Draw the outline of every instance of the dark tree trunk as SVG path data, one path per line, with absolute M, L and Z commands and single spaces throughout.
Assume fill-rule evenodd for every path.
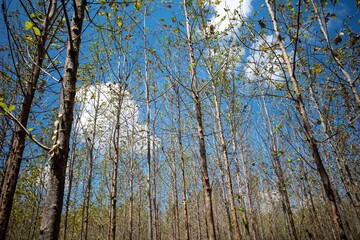
M 7 229 L 11 213 L 13 201 L 23 154 L 25 146 L 26 134 L 25 128 L 27 127 L 28 119 L 36 89 L 41 70 L 46 53 L 47 50 L 46 43 L 49 33 L 49 27 L 53 20 L 56 13 L 56 0 L 50 1 L 43 27 L 37 46 L 36 54 L 30 77 L 26 84 L 24 95 L 19 117 L 19 121 L 22 126 L 16 125 L 12 138 L 11 145 L 7 161 L 6 171 L 2 182 L 0 200 L 0 239 L 5 239 Z M 4 12 L 5 23 L 9 26 L 7 22 L 7 13 Z

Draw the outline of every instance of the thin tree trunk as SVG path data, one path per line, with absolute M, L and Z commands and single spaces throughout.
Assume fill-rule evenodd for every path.
M 179 86 L 175 86 L 176 97 L 177 101 L 177 119 L 178 139 L 179 149 L 181 161 L 182 184 L 183 212 L 183 221 L 185 229 L 185 240 L 189 240 L 190 238 L 189 225 L 188 214 L 188 210 L 186 185 L 185 164 L 185 158 L 183 150 L 182 136 L 181 125 L 181 116 L 180 101 Z
M 119 164 L 121 158 L 120 141 L 121 134 L 120 133 L 121 121 L 120 123 L 121 118 L 123 101 L 124 97 L 124 93 L 125 89 L 119 83 L 118 96 L 118 100 L 116 120 L 113 139 L 112 140 L 115 153 L 114 159 L 112 159 L 112 177 L 110 193 L 110 215 L 109 238 L 111 240 L 116 240 L 116 228 L 117 224 L 116 221 L 117 199 L 117 193 L 118 189 L 117 184 L 117 180 Z
M 176 157 L 175 156 L 175 152 L 173 151 L 174 154 L 172 154 L 174 160 L 172 164 L 173 164 L 172 170 L 173 172 L 172 176 L 173 182 L 173 205 L 174 223 L 174 234 L 173 239 L 178 240 L 180 239 L 180 235 L 179 233 L 180 229 L 179 222 L 179 218 L 178 199 L 177 178 L 177 169 L 175 161 Z M 170 144 L 173 146 L 173 143 Z
M 225 193 L 227 187 L 225 186 L 226 184 L 226 179 L 225 181 L 224 176 L 223 173 L 221 177 L 222 181 L 222 186 L 221 193 L 223 200 L 225 204 L 226 216 L 227 224 L 227 235 L 228 233 L 227 239 L 232 240 L 234 239 L 234 234 L 232 226 L 232 222 L 231 215 L 230 211 L 231 211 L 229 207 L 229 202 Z M 221 238 L 221 235 L 218 237 Z M 220 159 L 219 160 L 220 162 Z M 221 168 L 222 170 L 222 167 Z M 219 232 L 218 233 L 219 235 Z
M 198 233 L 198 240 L 202 240 L 203 239 L 202 232 L 201 220 L 202 218 L 200 212 L 200 195 L 198 194 L 196 198 L 196 202 L 197 206 L 196 204 L 197 212 L 197 221 L 198 225 L 197 223 Z
M 186 28 L 186 40 L 188 47 L 190 64 L 191 80 L 191 87 L 196 114 L 198 132 L 199 142 L 199 147 L 201 162 L 201 166 L 203 189 L 205 204 L 207 229 L 209 240 L 216 240 L 215 226 L 214 219 L 212 201 L 210 181 L 208 171 L 206 151 L 204 131 L 201 106 L 201 101 L 198 90 L 197 84 L 196 64 L 191 34 L 190 19 L 188 14 L 187 5 L 188 5 L 187 0 L 184 0 L 183 5 L 185 14 Z
M 115 240 L 116 238 L 116 215 L 117 195 L 117 183 L 118 167 L 119 153 L 116 153 L 116 155 L 112 160 L 112 177 L 110 195 L 110 221 L 109 230 L 109 234 L 108 238 L 111 240 Z
M 86 187 L 84 212 L 83 222 L 84 228 L 84 239 L 87 240 L 88 236 L 88 232 L 89 214 L 90 202 L 92 183 L 93 168 L 94 156 L 94 142 L 96 130 L 95 131 L 96 126 L 97 110 L 95 110 L 94 128 L 92 136 L 92 139 L 89 139 L 89 164 L 88 175 L 88 179 Z
M 238 223 L 235 204 L 233 186 L 231 177 L 230 170 L 228 155 L 228 147 L 225 140 L 223 128 L 221 118 L 221 114 L 219 104 L 217 97 L 217 95 L 215 83 L 215 79 L 213 77 L 212 82 L 213 96 L 214 100 L 216 116 L 217 126 L 218 124 L 219 135 L 221 147 L 223 154 L 223 159 L 225 167 L 224 171 L 225 173 L 227 186 L 228 190 L 230 205 L 230 211 L 232 219 L 232 225 L 234 229 L 236 240 L 240 240 L 241 239 L 241 235 Z
M 146 100 L 146 110 L 147 108 L 146 124 L 147 154 L 147 188 L 148 208 L 149 212 L 148 213 L 148 240 L 152 240 L 153 238 L 153 211 L 151 193 L 151 147 L 150 149 L 151 144 L 150 121 L 150 84 L 148 74 L 148 65 L 147 48 L 146 25 L 146 18 L 147 10 L 145 6 L 144 15 L 144 50 L 145 72 L 145 78 Z
M 88 236 L 89 213 L 91 193 L 93 169 L 94 157 L 95 140 L 97 133 L 97 127 L 98 113 L 100 106 L 99 107 L 100 99 L 100 89 L 94 91 L 98 91 L 96 98 L 94 118 L 93 128 L 91 137 L 87 137 L 88 144 L 89 150 L 89 163 L 88 176 L 86 188 L 85 199 L 85 207 L 83 220 L 84 228 L 84 239 L 87 240 Z
M 315 225 L 314 232 L 317 237 L 317 239 L 320 239 L 325 237 L 324 231 L 322 225 L 315 207 L 312 195 L 313 195 L 311 190 L 309 186 L 307 185 L 308 179 L 307 174 L 305 171 L 303 162 L 301 162 L 300 165 L 300 174 L 304 176 L 304 178 L 302 182 L 303 184 L 304 193 L 305 199 L 310 201 L 310 205 L 311 219 L 315 219 L 314 220 Z M 318 231 L 320 231 L 320 236 L 318 232 Z
M 133 238 L 133 230 L 134 208 L 134 182 L 134 172 L 133 174 L 134 168 L 134 162 L 133 164 L 134 159 L 132 158 L 131 157 L 130 168 L 130 199 L 129 220 L 130 218 L 129 225 L 130 225 L 129 228 L 130 228 L 129 233 L 129 240 L 132 240 Z
M 161 230 L 160 211 L 160 203 L 157 198 L 157 178 L 158 166 L 157 162 L 158 158 L 155 155 L 156 148 L 155 139 L 155 132 L 154 134 L 155 128 L 155 124 L 156 116 L 155 116 L 152 122 L 152 128 L 153 132 L 152 137 L 152 146 L 153 166 L 153 199 L 154 209 L 155 217 L 154 215 L 155 239 L 157 240 L 161 240 Z M 154 102 L 154 112 L 156 112 L 156 102 Z
M 237 162 L 238 160 L 236 154 L 237 154 L 236 151 L 234 152 L 235 158 L 236 173 L 239 191 L 239 200 L 241 207 L 242 222 L 244 225 L 246 231 L 247 237 L 252 238 L 256 240 L 255 235 L 256 234 L 252 234 L 250 230 L 246 207 L 243 190 L 242 189 L 242 183 L 240 175 L 240 168 Z
M 250 214 L 251 224 L 254 234 L 255 239 L 260 239 L 259 230 L 258 224 L 254 209 L 253 193 L 252 192 L 250 182 L 250 178 L 247 166 L 245 160 L 245 152 L 242 147 L 241 145 L 240 147 L 240 157 L 244 175 L 245 181 L 245 195 L 247 198 L 248 205 Z M 234 136 L 235 138 L 236 136 L 236 131 Z
M 346 196 L 348 197 L 351 204 L 356 214 L 358 221 L 360 218 L 360 207 L 355 203 L 360 201 L 358 196 L 356 188 L 356 184 L 354 183 L 354 179 L 350 171 L 346 171 L 350 169 L 347 165 L 345 157 L 342 153 L 340 149 L 339 150 L 334 142 L 337 142 L 337 136 L 333 134 L 331 127 L 325 119 L 320 109 L 319 103 L 313 91 L 312 86 L 310 86 L 309 89 L 312 98 L 315 104 L 315 109 L 317 110 L 322 127 L 327 140 L 326 141 L 332 150 L 334 154 L 336 165 L 338 169 L 340 178 L 346 192 Z M 343 169 L 341 166 L 343 162 L 344 167 L 347 174 L 348 182 L 345 178 L 345 174 Z M 353 197 L 354 194 L 355 200 Z
M 298 110 L 302 120 L 307 139 L 309 143 L 318 172 L 321 178 L 322 182 L 326 195 L 327 201 L 329 205 L 331 213 L 331 217 L 340 239 L 348 239 L 342 222 L 332 186 L 331 185 L 329 177 L 322 160 L 314 134 L 311 128 L 310 122 L 307 113 L 299 85 L 298 80 L 296 79 L 294 70 L 291 65 L 289 58 L 284 45 L 281 38 L 274 12 L 271 7 L 269 0 L 265 0 L 268 9 L 273 23 L 276 36 L 278 40 L 278 44 L 282 53 L 283 58 L 286 64 L 287 70 L 289 74 L 292 85 L 295 92 L 295 101 L 297 110 Z
M 23 128 L 27 127 L 29 115 L 30 113 L 32 104 L 41 70 L 47 49 L 46 43 L 49 35 L 49 29 L 56 14 L 57 5 L 57 0 L 50 0 L 47 11 L 39 40 L 37 44 L 36 55 L 32 67 L 32 71 L 29 79 L 26 84 L 26 87 L 24 91 L 24 96 L 20 112 L 19 121 L 22 126 L 16 124 L 12 138 L 4 175 L 2 181 L 0 200 L 0 239 L 5 239 L 12 208 L 13 201 L 21 164 L 23 153 L 25 148 L 26 132 Z M 4 12 L 4 19 L 7 26 L 9 26 L 7 20 L 7 13 Z
M 356 78 L 354 81 L 351 77 L 349 73 L 344 67 L 337 55 L 337 54 L 334 49 L 330 40 L 328 34 L 325 29 L 324 25 L 320 17 L 320 13 L 318 12 L 318 8 L 314 1 L 312 0 L 311 1 L 311 2 L 314 8 L 314 12 L 319 23 L 320 29 L 326 41 L 329 50 L 332 57 L 335 61 L 340 70 L 346 79 L 354 96 L 354 98 L 355 104 L 358 110 L 360 110 L 360 97 L 357 88 L 355 85 Z
M 299 239 L 297 234 L 294 220 L 288 195 L 287 188 L 285 181 L 285 174 L 283 170 L 280 162 L 279 153 L 279 149 L 277 141 L 275 134 L 273 130 L 273 126 L 267 109 L 267 105 L 265 99 L 263 98 L 264 109 L 268 124 L 271 141 L 271 158 L 273 165 L 274 171 L 276 175 L 277 179 L 278 190 L 281 196 L 282 203 L 284 212 L 286 216 L 288 225 L 289 238 L 297 240 Z
M 70 199 L 72 191 L 73 180 L 74 176 L 74 167 L 76 156 L 75 152 L 74 150 L 77 144 L 77 137 L 78 133 L 77 130 L 74 134 L 72 145 L 72 147 L 71 147 L 73 150 L 71 154 L 70 159 L 68 174 L 68 190 L 65 202 L 65 210 L 64 219 L 63 236 L 63 240 L 66 240 L 67 236 L 67 227 L 68 216 L 70 205 Z M 78 118 L 75 124 L 75 129 L 79 129 L 77 127 L 79 122 L 79 118 Z
M 142 195 L 140 192 L 139 197 L 138 212 L 138 228 L 137 239 L 140 240 L 142 239 L 142 235 L 141 220 L 141 215 L 142 199 Z

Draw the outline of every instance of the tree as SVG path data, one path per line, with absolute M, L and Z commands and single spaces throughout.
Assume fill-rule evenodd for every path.
M 18 119 L 13 136 L 12 137 L 10 149 L 6 163 L 6 169 L 2 183 L 0 199 L 0 238 L 5 239 L 7 229 L 17 182 L 25 146 L 25 142 L 28 131 L 26 130 L 33 100 L 37 88 L 37 84 L 41 73 L 44 60 L 50 44 L 48 42 L 52 32 L 50 29 L 53 25 L 57 15 L 57 0 L 52 0 L 49 3 L 44 15 L 45 17 L 40 32 L 38 23 L 32 22 L 35 20 L 25 22 L 34 32 L 33 38 L 37 38 L 34 60 L 31 64 L 31 72 L 26 80 L 23 99 Z M 14 38 L 14 34 L 11 29 L 8 19 L 4 1 L 2 7 L 3 12 L 8 34 L 8 39 Z M 17 66 L 14 66 L 16 70 L 18 80 L 21 82 L 22 77 L 17 69 Z M 20 1 L 21 4 L 25 11 L 27 11 L 24 2 Z M 14 63 L 17 60 L 13 59 Z
M 86 4 L 86 0 L 74 2 L 73 8 L 74 12 L 71 22 L 67 15 L 64 1 L 61 2 L 64 10 L 67 24 L 68 37 L 66 57 L 64 67 L 64 73 L 61 79 L 62 87 L 61 86 L 60 106 L 58 118 L 55 123 L 56 129 L 54 143 L 50 151 L 50 171 L 47 186 L 47 191 L 42 214 L 40 237 L 42 239 L 58 239 L 59 235 L 64 193 L 65 176 L 69 150 L 69 144 L 73 120 L 76 88 L 77 72 L 79 64 L 79 56 L 83 23 Z
M 184 0 L 183 4 L 185 15 L 186 36 L 186 40 L 188 47 L 189 59 L 190 63 L 189 68 L 190 68 L 191 90 L 193 96 L 193 100 L 195 108 L 197 123 L 198 133 L 199 147 L 201 162 L 201 168 L 203 187 L 203 191 L 205 200 L 206 214 L 206 218 L 208 237 L 211 240 L 215 240 L 216 238 L 214 216 L 213 211 L 211 191 L 210 181 L 208 171 L 205 141 L 202 112 L 201 107 L 201 100 L 199 94 L 197 78 L 196 67 L 196 63 L 192 39 L 192 31 L 190 23 L 190 17 L 188 13 L 188 5 L 191 5 L 185 0 Z
M 298 110 L 302 120 L 305 133 L 310 146 L 317 169 L 322 181 L 323 187 L 325 191 L 328 203 L 330 207 L 331 214 L 333 222 L 338 233 L 341 239 L 348 239 L 342 222 L 336 200 L 334 191 L 331 185 L 329 177 L 322 160 L 317 142 L 315 138 L 314 133 L 311 127 L 307 112 L 297 78 L 293 67 L 290 61 L 288 53 L 286 51 L 282 38 L 278 29 L 277 19 L 276 18 L 273 10 L 268 0 L 266 0 L 266 4 L 268 9 L 274 26 L 274 30 L 277 38 L 279 47 L 281 50 L 283 58 L 286 64 L 286 68 L 288 72 L 295 94 L 294 98 L 297 110 Z M 298 8 L 300 9 L 301 5 L 299 4 Z M 300 26 L 298 26 L 299 31 Z

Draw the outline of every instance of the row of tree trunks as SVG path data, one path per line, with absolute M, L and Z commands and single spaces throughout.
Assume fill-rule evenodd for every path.
M 289 75 L 295 96 L 294 100 L 298 111 L 302 121 L 304 130 L 311 150 L 313 155 L 314 161 L 317 167 L 317 170 L 320 176 L 329 206 L 332 220 L 337 233 L 340 239 L 348 239 L 340 215 L 333 188 L 332 188 L 328 174 L 323 163 L 316 139 L 315 138 L 308 116 L 304 102 L 301 90 L 300 91 L 299 83 L 295 75 L 295 73 L 284 45 L 278 27 L 277 19 L 275 18 L 275 14 L 268 0 L 266 0 L 266 4 L 272 20 L 278 44 L 280 49 Z M 298 8 L 300 9 L 301 5 L 299 4 Z

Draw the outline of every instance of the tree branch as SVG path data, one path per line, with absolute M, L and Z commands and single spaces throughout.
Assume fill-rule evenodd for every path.
M 6 114 L 8 116 L 18 124 L 25 132 L 32 141 L 36 144 L 43 149 L 47 151 L 50 151 L 51 148 L 47 146 L 44 145 L 34 138 L 32 135 L 21 123 L 13 114 L 4 108 L 5 107 L 0 106 L 0 110 L 1 108 Z

